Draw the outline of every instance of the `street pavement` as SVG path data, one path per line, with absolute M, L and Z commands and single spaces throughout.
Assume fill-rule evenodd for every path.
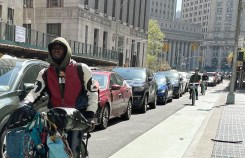
M 200 96 L 194 107 L 189 104 L 185 104 L 185 107 L 175 113 L 125 146 L 115 153 L 109 158 L 183 158 L 202 158 L 241 157 L 245 157 L 245 148 L 244 143 L 239 141 L 244 141 L 243 133 L 245 133 L 245 91 L 236 91 L 236 101 L 235 105 L 225 105 L 226 96 L 228 92 L 224 90 L 228 85 L 228 81 L 224 81 L 224 83 L 217 86 L 219 88 L 211 88 L 211 90 L 207 92 L 205 96 Z

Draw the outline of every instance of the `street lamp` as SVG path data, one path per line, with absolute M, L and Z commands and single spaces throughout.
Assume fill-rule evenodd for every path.
M 236 77 L 236 65 L 237 61 L 238 45 L 238 40 L 240 32 L 240 21 L 242 6 L 242 0 L 239 0 L 238 7 L 237 15 L 236 28 L 235 41 L 234 52 L 233 59 L 232 72 L 232 76 L 230 84 L 230 91 L 228 95 L 227 96 L 226 104 L 234 104 L 235 102 L 235 97 L 234 92 Z

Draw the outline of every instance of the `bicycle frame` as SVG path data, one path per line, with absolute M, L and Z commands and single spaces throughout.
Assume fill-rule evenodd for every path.
M 189 87 L 191 91 L 192 103 L 192 105 L 195 105 L 196 95 L 196 90 L 198 87 L 199 83 L 189 83 Z

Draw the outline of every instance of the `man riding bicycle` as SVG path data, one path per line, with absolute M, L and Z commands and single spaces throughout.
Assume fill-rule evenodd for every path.
M 195 70 L 195 72 L 191 77 L 189 83 L 200 83 L 201 77 L 198 73 L 199 71 L 197 67 Z M 198 100 L 198 90 L 196 87 L 195 91 L 196 89 L 196 100 Z M 190 95 L 189 99 L 191 99 L 192 89 L 190 89 Z
M 205 85 L 205 90 L 207 90 L 207 82 L 209 79 L 209 78 L 206 72 L 204 72 L 202 76 L 202 82 L 201 87 L 201 91 L 204 91 L 202 90 L 204 87 Z M 206 82 L 205 83 L 205 81 L 206 81 Z
M 40 71 L 35 83 L 35 88 L 31 90 L 24 100 L 21 104 L 23 105 L 32 106 L 32 103 L 41 95 L 43 90 L 47 91 L 49 95 L 49 103 L 48 108 L 60 107 L 75 108 L 79 110 L 92 125 L 94 128 L 94 120 L 93 122 L 94 115 L 98 107 L 98 88 L 92 80 L 92 73 L 86 64 L 81 64 L 82 69 L 83 73 L 83 84 L 81 81 L 80 77 L 78 73 L 78 63 L 71 59 L 72 52 L 70 47 L 67 41 L 63 37 L 58 37 L 53 40 L 48 46 L 49 55 L 48 55 L 50 66 L 46 69 Z M 81 139 L 81 131 L 73 131 L 68 134 L 68 141 L 72 140 L 69 142 L 74 158 L 80 157 L 77 148 L 79 147 Z M 83 106 L 81 102 L 81 96 L 85 95 L 87 98 L 87 105 Z

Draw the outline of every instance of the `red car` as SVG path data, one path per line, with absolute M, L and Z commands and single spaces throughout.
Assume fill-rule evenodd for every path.
M 97 121 L 96 119 L 96 121 L 100 128 L 103 129 L 107 128 L 109 119 L 121 116 L 123 119 L 128 120 L 130 119 L 132 110 L 132 103 L 133 99 L 132 94 L 132 89 L 121 76 L 114 72 L 102 71 L 93 71 L 93 80 L 97 81 L 99 84 L 99 95 L 100 101 L 98 110 L 96 114 Z

